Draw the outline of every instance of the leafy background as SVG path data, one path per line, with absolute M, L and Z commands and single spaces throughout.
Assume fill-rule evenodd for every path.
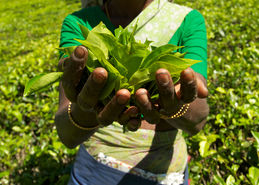
M 66 15 L 80 8 L 80 2 L 72 0 L 0 0 L 0 127 L 0 184 L 66 184 L 73 159 L 76 153 L 76 149 L 70 150 L 64 147 L 58 138 L 54 124 L 54 116 L 57 109 L 58 97 L 57 84 L 53 85 L 51 90 L 22 98 L 25 83 L 32 77 L 43 72 L 56 71 L 58 59 L 57 50 L 61 24 Z M 191 184 L 259 184 L 259 165 L 258 161 L 259 153 L 259 96 L 258 90 L 259 86 L 258 63 L 259 55 L 258 44 L 259 4 L 254 0 L 191 0 L 187 1 L 175 0 L 176 3 L 189 6 L 198 9 L 204 16 L 206 20 L 208 36 L 208 77 L 210 113 L 207 124 L 201 133 L 193 137 L 186 136 L 189 153 L 192 158 L 189 165 Z

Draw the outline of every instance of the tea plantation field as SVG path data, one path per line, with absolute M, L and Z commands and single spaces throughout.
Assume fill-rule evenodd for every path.
M 54 84 L 50 90 L 40 93 L 34 94 L 24 98 L 23 93 L 25 83 L 32 77 L 39 73 L 55 71 L 57 67 L 59 37 L 61 24 L 66 15 L 80 8 L 80 0 L 0 0 L 0 184 L 14 185 L 19 184 L 25 185 L 32 184 L 56 184 L 63 185 L 67 183 L 72 163 L 77 149 L 69 150 L 59 141 L 54 124 L 54 117 L 58 103 L 58 93 L 57 88 L 58 84 Z M 255 0 L 191 0 L 187 1 L 177 0 L 174 2 L 197 9 L 203 14 L 206 20 L 208 43 L 208 77 L 210 114 L 206 126 L 197 136 L 189 137 L 186 133 L 186 138 L 191 159 L 189 166 L 191 184 L 218 184 L 222 185 L 243 184 L 259 185 L 259 179 L 259 61 L 259 3 Z

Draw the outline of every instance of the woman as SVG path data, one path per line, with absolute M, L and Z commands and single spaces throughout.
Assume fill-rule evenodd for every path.
M 56 114 L 55 121 L 60 139 L 69 149 L 81 144 L 71 175 L 70 184 L 92 184 L 96 185 L 131 184 L 183 184 L 183 174 L 185 173 L 184 183 L 187 184 L 187 151 L 185 142 L 182 136 L 182 130 L 192 135 L 200 131 L 205 123 L 209 110 L 206 100 L 208 93 L 206 85 L 206 50 L 206 30 L 203 17 L 196 10 L 170 3 L 165 0 L 111 0 L 104 3 L 102 7 L 92 7 L 86 8 L 67 16 L 63 23 L 61 34 L 61 47 L 78 46 L 70 57 L 65 57 L 60 60 L 59 67 L 64 73 L 60 86 L 60 100 L 59 109 Z M 155 76 L 159 94 L 159 103 L 155 105 L 151 102 L 148 92 L 145 88 L 138 89 L 135 94 L 136 105 L 126 108 L 131 93 L 125 89 L 119 90 L 109 103 L 103 106 L 97 101 L 108 76 L 107 71 L 103 68 L 96 68 L 84 82 L 85 64 L 87 62 L 88 50 L 72 39 L 84 39 L 77 23 L 84 25 L 91 29 L 102 20 L 111 31 L 120 25 L 130 27 L 137 20 L 141 29 L 136 35 L 136 39 L 141 40 L 149 39 L 155 41 L 153 45 L 162 45 L 168 43 L 185 46 L 180 52 L 186 53 L 185 57 L 203 61 L 183 71 L 178 83 L 174 84 L 167 69 L 158 69 Z M 125 124 L 131 132 L 122 133 L 121 124 Z

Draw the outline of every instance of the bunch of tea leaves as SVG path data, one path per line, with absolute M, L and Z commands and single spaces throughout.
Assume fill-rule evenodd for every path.
M 115 30 L 114 35 L 102 22 L 91 30 L 91 31 L 85 27 L 79 24 L 80 28 L 85 40 L 74 39 L 89 49 L 89 55 L 86 64 L 87 69 L 91 72 L 98 67 L 104 67 L 108 72 L 108 79 L 100 97 L 100 101 L 111 97 L 111 93 L 123 88 L 128 89 L 133 94 L 137 89 L 150 82 L 151 86 L 155 87 L 155 73 L 158 69 L 163 68 L 167 69 L 170 73 L 175 82 L 178 80 L 181 71 L 200 61 L 182 58 L 185 55 L 174 51 L 182 47 L 168 44 L 158 47 L 152 46 L 151 41 L 146 40 L 146 42 L 142 43 L 135 40 L 134 35 L 137 27 L 135 24 L 133 31 L 131 32 L 126 28 L 124 29 L 120 27 Z M 52 72 L 54 73 L 42 74 L 35 77 L 28 82 L 25 88 L 24 94 L 25 96 L 31 93 L 44 89 L 61 78 L 63 72 Z M 76 46 L 61 48 L 60 49 L 65 55 L 71 55 Z M 158 95 L 156 90 L 154 90 L 151 95 L 157 97 Z

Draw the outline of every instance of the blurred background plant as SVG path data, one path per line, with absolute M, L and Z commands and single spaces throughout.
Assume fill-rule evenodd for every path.
M 0 127 L 0 184 L 66 184 L 69 177 L 72 162 L 76 153 L 76 149 L 71 150 L 66 148 L 58 139 L 54 124 L 54 115 L 57 109 L 58 99 L 58 84 L 54 84 L 51 90 L 35 94 L 25 98 L 22 95 L 25 83 L 32 77 L 39 73 L 55 71 L 57 67 L 59 35 L 62 22 L 66 15 L 81 8 L 80 1 L 68 0 L 0 0 Z M 211 109 L 207 124 L 202 132 L 193 137 L 186 136 L 189 153 L 192 158 L 189 164 L 191 184 L 246 184 L 259 185 L 259 165 L 258 161 L 259 155 L 259 77 L 258 73 L 259 65 L 258 33 L 259 5 L 256 0 L 232 0 L 228 1 L 220 0 L 176 0 L 174 2 L 197 9 L 203 14 L 206 20 L 208 36 L 208 83 L 210 94 L 208 101 Z

